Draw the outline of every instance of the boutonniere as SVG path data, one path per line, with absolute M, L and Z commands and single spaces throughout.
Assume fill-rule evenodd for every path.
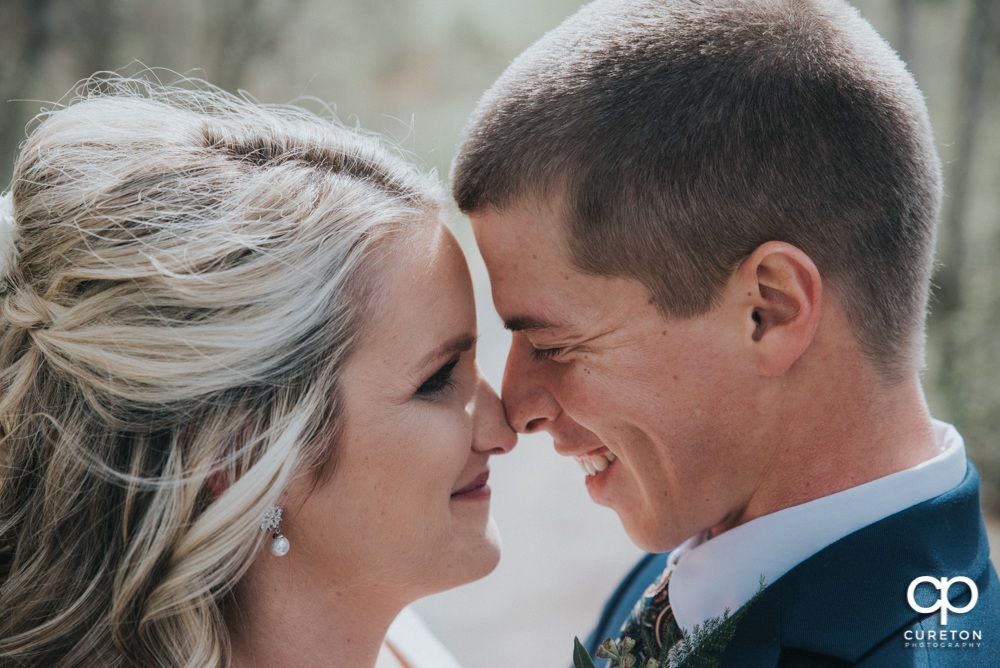
M 618 641 L 608 638 L 596 650 L 596 657 L 612 660 L 608 668 L 716 668 L 719 664 L 718 655 L 722 654 L 735 634 L 737 625 L 749 607 L 755 603 L 765 589 L 765 577 L 761 575 L 758 592 L 734 614 L 727 608 L 721 616 L 707 620 L 702 624 L 696 624 L 691 633 L 687 634 L 671 645 L 661 648 L 657 647 L 646 638 L 640 638 L 639 656 L 645 658 L 644 665 L 636 666 L 637 658 L 635 654 L 636 640 L 627 636 Z M 573 668 L 596 668 L 593 659 L 578 638 L 574 638 Z

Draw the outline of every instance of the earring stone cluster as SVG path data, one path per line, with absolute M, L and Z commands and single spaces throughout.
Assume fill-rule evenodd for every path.
M 260 526 L 261 531 L 274 531 L 272 538 L 269 543 L 269 550 L 274 556 L 279 557 L 286 555 L 290 548 L 290 544 L 288 540 L 280 531 L 280 525 L 282 513 L 282 509 L 277 506 L 271 506 L 265 513 Z

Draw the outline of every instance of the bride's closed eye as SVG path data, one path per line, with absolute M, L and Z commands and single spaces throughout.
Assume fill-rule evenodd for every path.
M 454 385 L 452 374 L 460 358 L 460 354 L 457 354 L 441 367 L 416 390 L 415 396 L 426 398 L 432 398 L 441 394 Z

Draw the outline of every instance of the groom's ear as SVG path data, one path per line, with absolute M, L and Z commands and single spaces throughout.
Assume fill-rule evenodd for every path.
M 738 268 L 728 289 L 735 289 L 736 313 L 740 320 L 740 334 L 746 349 L 752 356 L 758 374 L 765 376 L 777 376 L 786 372 L 808 347 L 818 327 L 821 308 L 822 280 L 815 264 L 808 255 L 796 247 L 783 242 L 773 241 L 759 246 Z

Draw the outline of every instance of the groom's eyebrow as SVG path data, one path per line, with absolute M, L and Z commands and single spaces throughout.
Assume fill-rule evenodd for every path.
M 535 331 L 553 329 L 565 329 L 566 325 L 559 323 L 554 323 L 538 318 L 531 316 L 515 316 L 504 320 L 504 327 L 508 330 L 514 332 Z

